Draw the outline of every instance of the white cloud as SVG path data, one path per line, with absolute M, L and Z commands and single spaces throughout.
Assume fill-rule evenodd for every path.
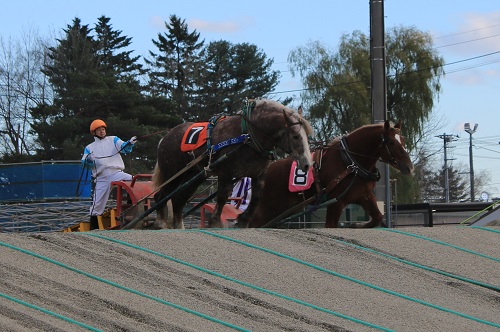
M 445 77 L 453 82 L 461 84 L 470 86 L 475 85 L 488 84 L 492 82 L 496 82 L 500 77 L 500 65 L 496 64 L 473 69 L 466 69 L 466 68 L 462 71 L 457 71 L 455 72 L 451 71 Z
M 500 53 L 489 55 L 488 54 L 500 51 L 500 11 L 486 13 L 473 13 L 471 12 L 463 14 L 459 17 L 458 26 L 455 33 L 436 38 L 435 42 L 440 52 L 444 55 L 447 62 L 452 63 L 458 60 L 471 60 L 450 65 L 445 68 L 446 72 L 448 73 L 447 78 L 456 83 L 469 86 L 476 85 L 488 84 L 500 78 Z
M 232 33 L 241 31 L 253 24 L 253 19 L 250 17 L 243 17 L 237 19 L 218 22 L 209 21 L 200 19 L 191 19 L 187 21 L 188 27 L 190 31 L 196 30 L 203 33 Z M 151 16 L 149 19 L 149 24 L 156 30 L 165 30 L 165 21 L 169 22 L 163 18 L 159 16 Z
M 238 19 L 221 22 L 212 22 L 199 19 L 193 19 L 189 20 L 188 25 L 190 29 L 195 29 L 200 32 L 213 33 L 230 33 L 237 32 L 242 30 L 253 23 L 252 18 L 248 17 Z

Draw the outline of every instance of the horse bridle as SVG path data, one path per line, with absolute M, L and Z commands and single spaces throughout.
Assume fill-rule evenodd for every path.
M 380 177 L 378 170 L 377 169 L 377 173 L 370 172 L 359 165 L 352 155 L 347 145 L 346 136 L 342 136 L 340 140 L 341 146 L 341 154 L 345 162 L 349 165 L 353 164 L 361 170 L 360 175 L 369 178 L 373 179 L 375 173 L 378 178 L 374 181 L 378 181 Z M 389 148 L 388 144 L 390 140 L 389 140 L 384 132 L 381 136 L 381 141 L 379 145 L 379 149 L 385 148 L 386 153 L 389 157 L 389 160 L 385 160 L 381 158 L 378 158 L 378 161 L 391 165 L 397 168 L 398 164 L 397 160 L 394 157 Z M 396 131 L 396 134 L 400 135 L 400 128 L 391 128 Z
M 385 149 L 389 157 L 389 160 L 387 161 L 382 159 L 378 159 L 382 162 L 392 165 L 392 166 L 397 168 L 398 164 L 397 160 L 394 157 L 389 148 L 388 143 L 389 140 L 384 133 L 383 135 L 382 133 L 382 140 L 380 144 L 379 148 L 381 148 L 385 147 Z M 393 130 L 395 130 L 397 135 L 400 135 L 400 129 L 398 128 L 393 128 Z
M 286 139 L 288 147 L 288 149 L 284 148 L 284 150 L 288 155 L 292 152 L 289 134 L 290 128 L 296 125 L 298 125 L 302 127 L 303 123 L 302 119 L 300 117 L 297 122 L 293 122 L 288 118 L 285 110 L 283 110 L 283 114 L 285 119 L 285 128 L 280 136 L 279 140 L 283 142 L 283 138 L 286 134 Z
M 274 146 L 273 150 L 269 150 L 264 147 L 257 139 L 250 119 L 252 110 L 255 106 L 255 100 L 246 100 L 240 115 L 242 118 L 242 127 L 243 133 L 246 133 L 247 131 L 250 136 L 249 145 L 255 150 L 264 156 L 272 160 L 276 160 Z M 290 127 L 303 124 L 301 120 L 294 122 L 287 118 L 286 110 L 283 110 L 283 114 L 285 119 L 285 128 L 279 137 L 279 141 L 283 141 L 283 136 L 287 134 L 287 142 L 288 148 L 283 148 L 286 153 L 291 153 L 291 146 L 290 142 L 289 133 Z M 263 135 L 270 136 L 265 134 Z

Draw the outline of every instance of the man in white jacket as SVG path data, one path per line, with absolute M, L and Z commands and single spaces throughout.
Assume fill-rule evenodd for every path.
M 132 149 L 137 140 L 135 136 L 128 141 L 122 141 L 118 136 L 106 136 L 106 124 L 103 120 L 97 119 L 92 122 L 90 126 L 90 132 L 94 137 L 94 142 L 86 146 L 83 153 L 82 162 L 85 167 L 92 170 L 92 175 L 95 185 L 92 195 L 92 205 L 90 208 L 90 229 L 99 229 L 97 216 L 101 215 L 104 211 L 111 191 L 111 183 L 114 181 L 128 181 L 132 180 L 132 175 L 124 172 L 124 163 L 120 153 L 126 154 L 132 152 Z

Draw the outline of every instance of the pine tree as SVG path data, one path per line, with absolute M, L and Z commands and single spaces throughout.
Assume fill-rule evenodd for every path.
M 157 47 L 158 53 L 150 52 L 151 59 L 145 59 L 146 63 L 151 66 L 151 70 L 149 74 L 149 88 L 153 96 L 162 96 L 166 98 L 172 111 L 185 118 L 192 118 L 197 116 L 190 116 L 192 100 L 197 97 L 197 87 L 195 83 L 200 72 L 199 52 L 205 41 L 199 41 L 199 33 L 195 31 L 189 33 L 187 23 L 174 15 L 170 15 L 170 23 L 164 22 L 169 33 L 159 33 L 157 40 L 153 40 L 153 44 Z
M 110 135 L 116 135 L 123 139 L 159 131 L 180 122 L 166 114 L 161 114 L 162 109 L 158 102 L 143 95 L 137 76 L 142 70 L 138 63 L 139 57 L 131 57 L 130 51 L 124 49 L 130 46 L 131 39 L 121 35 L 121 31 L 115 31 L 111 26 L 108 18 L 102 16 L 96 25 L 95 34 L 77 18 L 64 30 L 65 34 L 63 38 L 58 40 L 58 46 L 49 49 L 50 63 L 46 65 L 44 71 L 57 93 L 53 103 L 42 103 L 31 111 L 35 121 L 34 129 L 42 148 L 38 152 L 40 159 L 79 159 L 84 147 L 90 141 L 89 123 L 99 117 L 107 122 Z M 143 150 L 141 157 L 147 165 L 149 171 L 155 158 L 158 137 L 142 142 Z
M 265 54 L 255 46 L 247 43 L 237 44 L 232 44 L 226 41 L 210 42 L 203 50 L 201 57 L 203 65 L 203 72 L 198 83 L 202 89 L 201 94 L 205 111 L 209 111 L 213 114 L 222 112 L 226 110 L 232 111 L 238 109 L 245 98 L 252 98 L 263 97 L 274 89 L 278 83 L 279 73 L 271 69 L 273 61 L 266 58 Z M 204 107 L 200 105 L 201 110 Z
M 102 67 L 103 72 L 114 72 L 119 80 L 123 80 L 127 77 L 133 78 L 144 73 L 142 65 L 138 63 L 140 56 L 131 57 L 133 50 L 124 51 L 123 49 L 130 47 L 132 38 L 130 37 L 122 36 L 122 30 L 113 30 L 109 17 L 101 16 L 94 28 L 96 35 L 95 35 L 98 59 L 100 67 Z
M 47 100 L 30 110 L 34 121 L 32 127 L 37 136 L 37 140 L 41 148 L 36 152 L 41 159 L 65 159 L 63 155 L 68 155 L 74 158 L 77 156 L 77 147 L 80 143 L 72 134 L 82 132 L 82 125 L 79 119 L 95 103 L 93 98 L 88 95 L 88 89 L 92 87 L 99 78 L 97 71 L 98 64 L 95 51 L 95 44 L 90 34 L 92 30 L 86 25 L 82 25 L 79 18 L 75 18 L 72 25 L 63 30 L 65 34 L 63 39 L 57 39 L 58 45 L 48 49 L 49 63 L 45 64 L 42 71 L 47 77 L 55 93 L 55 97 L 51 105 Z

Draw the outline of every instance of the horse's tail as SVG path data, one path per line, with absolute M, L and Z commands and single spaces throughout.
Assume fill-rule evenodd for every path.
M 154 190 L 158 189 L 164 182 L 165 181 L 164 176 L 159 167 L 158 163 L 156 163 L 152 177 L 152 179 Z

